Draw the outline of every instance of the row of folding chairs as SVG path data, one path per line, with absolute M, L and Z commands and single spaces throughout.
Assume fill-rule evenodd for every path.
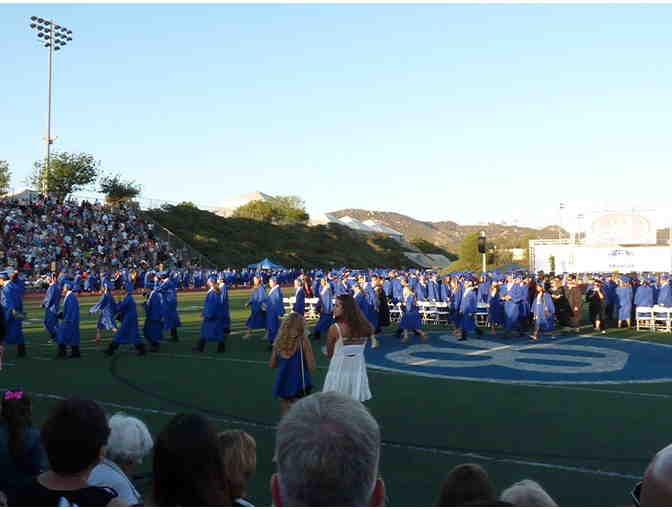
M 306 320 L 315 320 L 319 319 L 319 314 L 317 310 L 317 303 L 319 302 L 319 298 L 305 298 L 305 311 L 304 316 Z M 283 298 L 283 303 L 286 314 L 287 313 L 291 312 L 296 301 L 296 297 L 293 296 L 289 297 Z
M 636 307 L 636 311 L 635 315 L 636 321 L 636 331 L 668 332 L 672 332 L 672 308 L 655 305 L 651 307 Z

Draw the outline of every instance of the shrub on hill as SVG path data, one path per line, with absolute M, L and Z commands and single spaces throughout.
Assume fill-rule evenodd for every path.
M 277 225 L 245 218 L 224 218 L 207 211 L 190 206 L 180 204 L 176 206 L 169 205 L 147 211 L 147 215 L 159 224 L 165 227 L 221 267 L 238 267 L 256 262 L 265 257 L 285 266 L 310 268 L 317 267 L 365 267 L 374 266 L 405 267 L 413 264 L 403 254 L 404 248 L 390 238 L 380 235 L 363 236 L 343 226 L 330 224 L 311 227 L 302 224 L 288 225 Z

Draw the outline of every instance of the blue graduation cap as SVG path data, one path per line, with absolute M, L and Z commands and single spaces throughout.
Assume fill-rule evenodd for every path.
M 629 283 L 631 282 L 631 278 L 627 276 L 624 275 L 620 277 L 620 280 L 624 283 Z

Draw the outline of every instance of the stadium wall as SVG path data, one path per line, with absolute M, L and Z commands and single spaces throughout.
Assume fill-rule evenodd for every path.
M 621 273 L 636 272 L 672 272 L 672 246 L 630 246 L 612 245 L 590 246 L 570 243 L 559 240 L 534 240 L 529 243 L 530 257 L 530 269 L 535 272 L 541 271 L 561 273 L 565 272 L 576 273 L 608 272 L 617 271 Z

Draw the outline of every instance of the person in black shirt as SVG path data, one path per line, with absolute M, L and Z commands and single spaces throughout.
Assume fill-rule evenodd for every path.
M 104 412 L 94 401 L 74 397 L 62 401 L 55 405 L 40 431 L 51 469 L 33 478 L 29 482 L 8 495 L 9 506 L 53 507 L 58 506 L 126 506 L 126 502 L 118 498 L 115 490 L 109 488 L 95 487 L 88 485 L 89 474 L 101 459 L 110 431 Z

